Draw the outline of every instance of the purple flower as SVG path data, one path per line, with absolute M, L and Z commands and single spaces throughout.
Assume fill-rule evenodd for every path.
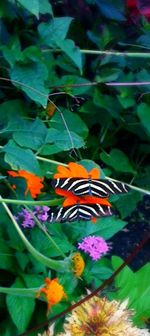
M 25 228 L 33 228 L 35 226 L 35 222 L 34 221 L 33 216 L 27 209 L 23 209 L 22 211 L 18 213 L 18 214 L 15 218 L 19 221 L 20 225 L 24 227 Z
M 36 215 L 38 219 L 43 222 L 47 220 L 48 218 L 48 213 L 50 209 L 49 207 L 45 206 L 36 206 L 34 207 L 34 211 L 35 217 Z
M 81 243 L 78 243 L 78 248 L 82 250 L 86 253 L 90 255 L 90 256 L 94 261 L 99 259 L 101 258 L 103 254 L 107 253 L 109 251 L 109 247 L 105 240 L 101 237 L 97 236 L 88 236 L 83 239 Z
M 50 209 L 49 207 L 45 206 L 35 206 L 33 210 L 33 213 L 31 213 L 26 209 L 25 208 L 20 211 L 16 217 L 15 215 L 16 220 L 18 220 L 21 226 L 23 226 L 25 228 L 33 228 L 35 225 L 34 217 L 35 215 L 38 219 L 39 220 L 43 222 L 47 221 L 48 217 L 48 212 Z

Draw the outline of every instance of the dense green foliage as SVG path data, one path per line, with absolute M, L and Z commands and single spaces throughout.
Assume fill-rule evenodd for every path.
M 25 170 L 44 178 L 44 187 L 37 201 L 50 201 L 56 198 L 56 204 L 60 203 L 50 185 L 50 180 L 57 169 L 57 162 L 65 164 L 71 161 L 83 163 L 86 168 L 90 169 L 98 165 L 103 169 L 102 174 L 150 191 L 150 165 L 148 160 L 150 151 L 150 85 L 142 85 L 138 82 L 149 81 L 150 61 L 150 54 L 142 56 L 142 52 L 150 48 L 150 24 L 143 16 L 135 22 L 130 17 L 125 1 L 117 0 L 114 5 L 112 0 L 103 1 L 93 0 L 66 2 L 65 7 L 63 1 L 33 0 L 5 0 L 0 3 L 1 42 L 0 47 L 1 67 L 0 84 L 0 110 L 1 150 L 0 154 L 1 178 L 1 196 L 5 199 L 28 200 L 33 200 L 30 194 L 24 195 L 26 184 L 22 178 L 15 179 L 16 191 L 12 190 L 14 179 L 7 174 L 7 170 Z M 56 249 L 39 227 L 23 230 L 24 237 L 17 231 L 2 205 L 0 205 L 1 212 L 0 227 L 0 267 L 1 271 L 0 286 L 14 288 L 39 288 L 43 283 L 46 276 L 58 277 L 65 288 L 68 299 L 53 307 L 48 316 L 53 316 L 86 294 L 86 288 L 97 288 L 120 264 L 120 259 L 116 257 L 103 259 L 94 262 L 84 255 L 86 266 L 81 280 L 76 278 L 73 273 L 69 272 L 68 259 L 63 261 L 60 250 Z M 133 189 L 129 194 L 112 197 L 112 203 L 118 214 L 110 218 L 98 219 L 96 225 L 91 222 L 64 224 L 56 223 L 52 225 L 47 224 L 48 231 L 56 244 L 67 257 L 76 250 L 77 244 L 82 238 L 91 234 L 95 234 L 109 240 L 128 223 L 125 219 L 135 209 L 143 194 Z M 15 336 L 46 319 L 46 304 L 35 298 L 35 291 L 15 295 L 6 288 L 0 295 L 1 336 Z M 150 263 L 134 273 L 127 266 L 116 279 L 114 285 L 118 290 L 108 294 L 111 298 L 122 299 L 129 297 L 130 307 L 136 310 L 135 323 L 140 326 L 145 326 L 142 317 L 149 318 L 149 286 L 148 275 L 150 271 Z M 17 203 L 10 206 L 12 213 L 16 215 L 20 208 Z M 114 82 L 127 84 L 114 86 Z M 133 86 L 127 85 L 131 82 L 138 84 Z M 85 98 L 80 107 L 81 98 Z M 102 53 L 107 50 L 113 53 Z M 118 56 L 115 50 L 121 51 Z M 131 54 L 126 54 L 127 49 Z M 137 56 L 133 55 L 137 51 Z

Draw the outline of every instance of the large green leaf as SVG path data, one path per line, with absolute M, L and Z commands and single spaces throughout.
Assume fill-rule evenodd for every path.
M 140 103 L 142 104 L 139 104 L 137 109 L 137 113 L 144 128 L 147 134 L 150 135 L 150 106 L 145 103 Z
M 39 119 L 34 120 L 36 121 L 31 122 L 27 121 L 23 121 L 19 124 L 17 129 L 13 134 L 13 138 L 16 142 L 19 145 L 23 147 L 30 148 L 36 150 L 40 148 L 45 142 L 45 140 L 47 133 L 47 129 L 43 122 Z
M 10 270 L 8 271 L 14 272 L 15 270 L 15 257 L 13 253 L 13 251 L 7 244 L 5 240 L 1 239 L 0 240 L 0 268 L 3 269 Z
M 109 154 L 105 153 L 107 152 L 102 152 L 100 155 L 100 157 L 104 163 L 105 162 L 108 165 L 112 167 L 115 170 L 121 172 L 126 172 L 134 174 L 135 172 L 134 168 L 133 168 L 131 163 L 130 162 L 130 161 L 123 151 L 120 150 L 116 148 L 114 148 L 114 150 L 113 148 Z
M 53 257 L 60 256 L 61 254 L 61 253 L 46 236 L 45 236 L 41 231 L 39 235 L 39 229 L 32 231 L 31 239 L 35 248 L 45 255 L 49 257 Z M 54 242 L 56 243 L 62 252 L 66 253 L 69 252 L 72 247 L 72 246 L 69 242 L 65 237 L 64 235 L 63 239 L 60 237 L 53 237 Z
M 63 108 L 62 113 L 64 118 L 69 128 L 69 130 L 74 132 L 78 134 L 84 138 L 86 138 L 88 134 L 88 129 L 85 123 L 80 117 L 78 114 L 68 111 L 70 110 L 64 109 Z M 59 113 L 55 113 L 53 117 L 51 119 L 49 123 L 52 127 L 58 130 L 65 131 L 66 131 L 66 128 L 64 124 L 61 116 Z
M 75 44 L 72 40 L 68 39 L 64 40 L 58 40 L 57 43 L 58 47 L 68 56 L 77 67 L 80 71 L 81 73 L 82 67 L 82 56 L 80 50 Z
M 52 6 L 49 0 L 41 0 L 43 1 L 39 1 L 39 12 L 42 14 L 47 14 L 47 13 L 52 15 L 53 17 L 53 13 Z
M 140 271 L 134 272 L 128 267 L 130 266 L 125 266 L 122 270 L 115 278 L 115 286 L 117 287 L 117 291 L 113 293 L 113 298 L 117 299 L 118 300 L 123 300 L 127 298 L 129 299 L 129 303 L 130 307 L 134 309 L 134 318 L 133 316 L 134 323 L 140 326 L 143 326 L 143 317 L 148 318 L 150 317 L 150 313 L 149 309 L 150 303 L 150 288 L 149 281 L 150 267 L 150 263 L 149 263 L 145 265 L 139 270 Z M 112 264 L 114 271 L 124 262 L 119 257 L 113 256 L 112 259 Z
M 40 176 L 41 175 L 39 163 L 38 162 L 32 151 L 28 149 L 24 149 L 17 146 L 13 140 L 11 140 L 3 147 L 3 151 L 5 152 L 5 162 L 6 162 L 10 165 L 12 169 L 17 170 L 25 170 L 33 173 Z
M 31 0 L 33 1 L 27 0 L 18 0 L 16 1 L 31 13 L 37 17 L 38 19 L 39 15 L 39 0 Z
M 35 300 L 31 298 L 22 296 L 21 297 L 16 295 L 7 295 L 7 305 L 9 313 L 15 325 L 17 326 L 19 333 L 26 331 L 26 329 L 29 323 L 33 313 L 35 305 Z M 23 282 L 19 279 L 18 278 L 12 286 L 12 288 L 24 288 L 24 286 Z
M 118 200 L 114 202 L 117 209 L 120 213 L 122 218 L 124 218 L 131 214 L 132 211 L 136 208 L 139 201 L 141 201 L 142 197 L 143 197 L 141 193 L 133 191 L 131 191 L 131 192 L 120 196 Z
M 65 17 L 55 18 L 53 19 L 49 22 L 45 23 L 41 23 L 38 28 L 39 30 L 40 36 L 41 34 L 42 43 L 47 45 L 51 47 L 56 47 L 56 42 L 63 40 L 64 40 L 68 32 L 72 19 L 71 17 L 67 17 L 67 16 Z
M 48 130 L 48 133 L 46 138 L 46 142 L 49 143 L 53 143 L 59 148 L 62 150 L 66 151 L 71 149 L 74 148 L 80 148 L 84 146 L 84 142 L 82 138 L 77 134 L 71 131 L 71 133 L 69 130 L 69 132 L 65 130 L 61 132 L 53 128 L 52 128 Z
M 12 82 L 15 85 L 25 92 L 32 100 L 37 102 L 41 104 L 42 106 L 46 107 L 48 98 L 48 94 L 49 90 L 46 88 L 45 84 L 45 80 L 46 80 L 48 76 L 48 72 L 47 68 L 44 64 L 35 62 L 27 64 L 21 64 L 23 65 L 18 64 L 14 65 L 13 69 L 11 70 L 10 75 Z M 17 81 L 18 83 L 14 82 Z

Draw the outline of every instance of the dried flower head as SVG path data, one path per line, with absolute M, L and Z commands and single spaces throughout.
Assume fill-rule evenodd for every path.
M 73 264 L 74 273 L 76 277 L 80 277 L 83 272 L 85 267 L 85 263 L 84 260 L 79 252 L 78 252 L 74 254 L 72 258 Z
M 109 247 L 107 243 L 102 237 L 96 236 L 88 236 L 83 239 L 81 243 L 78 243 L 78 248 L 85 252 L 85 253 L 89 254 L 92 259 L 93 260 L 95 261 L 101 258 L 103 254 L 105 254 L 109 251 Z
M 47 309 L 48 309 L 49 312 L 50 307 L 58 303 L 64 298 L 66 298 L 66 294 L 62 285 L 60 284 L 59 283 L 57 278 L 56 278 L 52 280 L 48 278 L 46 278 L 45 281 L 45 286 L 38 291 L 37 296 L 38 297 L 43 293 L 46 298 L 48 305 Z
M 100 298 L 96 296 L 90 299 L 73 310 L 72 314 L 66 319 L 67 323 L 64 324 L 64 329 L 65 333 L 60 333 L 59 335 L 76 336 L 89 336 L 93 335 L 98 336 L 150 336 L 150 334 L 147 329 L 140 329 L 133 325 L 133 323 L 130 319 L 131 315 L 133 315 L 133 311 L 127 309 L 128 299 L 122 303 L 114 300 L 112 302 L 105 298 Z
M 9 171 L 8 170 L 8 174 L 13 177 L 21 177 L 25 178 L 27 185 L 25 193 L 25 196 L 28 192 L 28 191 L 30 192 L 32 197 L 35 198 L 41 193 L 41 189 L 43 188 L 43 178 L 37 176 L 29 172 L 22 170 L 17 171 L 19 172 Z

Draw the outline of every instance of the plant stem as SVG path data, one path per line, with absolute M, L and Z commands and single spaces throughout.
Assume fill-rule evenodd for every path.
M 101 55 L 107 55 L 127 57 L 131 57 L 146 58 L 150 58 L 150 53 L 148 52 L 122 52 L 118 51 L 102 50 L 94 50 L 84 49 L 80 49 L 80 52 L 84 54 Z M 41 51 L 45 53 L 48 52 L 62 52 L 62 50 L 60 49 L 44 49 Z
M 61 204 L 61 203 L 63 199 L 64 198 L 59 199 L 49 200 L 38 201 L 22 200 L 7 199 L 0 197 L 0 203 L 4 202 L 7 203 L 15 204 L 26 205 L 42 205 L 40 206 L 45 205 L 54 206 L 60 204 Z
M 59 247 L 51 237 L 47 231 L 38 219 L 33 213 L 30 209 L 30 208 L 26 206 L 26 208 L 32 215 L 34 220 L 38 226 L 43 232 L 47 237 L 48 238 L 50 242 L 59 253 L 61 255 L 62 255 L 63 258 L 67 258 L 66 257 L 65 255 Z
M 10 210 L 7 205 L 3 202 L 2 203 L 2 204 L 4 207 L 14 226 L 19 235 L 27 249 L 31 254 L 36 259 L 43 264 L 51 268 L 52 269 L 59 271 L 69 271 L 70 265 L 70 261 L 65 259 L 66 260 L 60 261 L 51 259 L 45 256 L 35 249 L 30 243 L 27 239 L 17 223 Z M 0 197 L 1 199 L 1 195 Z

